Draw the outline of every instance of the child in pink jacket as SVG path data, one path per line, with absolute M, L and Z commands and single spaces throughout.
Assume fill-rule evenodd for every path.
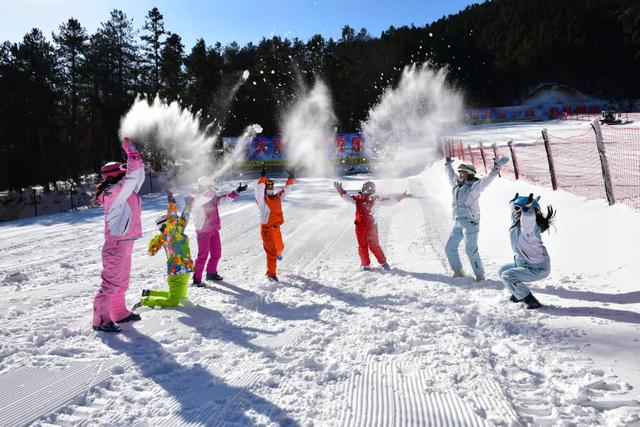
M 135 239 L 142 237 L 141 224 L 141 203 L 138 193 L 145 179 L 144 164 L 137 150 L 129 138 L 124 138 L 122 148 L 127 156 L 127 163 L 109 162 L 101 168 L 102 181 L 97 187 L 96 200 L 105 206 L 105 240 L 102 250 L 102 260 L 103 266 L 101 287 L 94 299 L 93 316 L 93 329 L 97 331 L 120 332 L 119 323 L 141 320 L 140 316 L 128 310 L 125 303 L 125 293 L 129 285 L 132 251 Z
M 206 280 L 220 281 L 224 279 L 218 273 L 217 269 L 221 254 L 221 244 L 220 235 L 221 223 L 218 206 L 235 200 L 241 192 L 247 190 L 247 185 L 240 184 L 235 190 L 228 193 L 218 193 L 215 188 L 214 182 L 205 177 L 201 177 L 198 181 L 198 189 L 199 193 L 193 208 L 193 219 L 196 231 L 198 246 L 198 253 L 195 264 L 195 270 L 193 280 L 194 286 L 202 286 L 202 275 L 206 265 Z

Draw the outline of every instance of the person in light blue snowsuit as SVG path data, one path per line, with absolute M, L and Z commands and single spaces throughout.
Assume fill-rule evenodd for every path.
M 506 288 L 512 292 L 510 300 L 515 303 L 524 302 L 529 310 L 541 307 L 539 302 L 533 295 L 525 283 L 543 279 L 550 274 L 550 257 L 541 239 L 541 233 L 547 230 L 554 220 L 555 212 L 550 205 L 546 216 L 542 215 L 538 201 L 540 197 L 534 198 L 532 193 L 528 197 L 516 195 L 510 202 L 513 223 L 510 229 L 511 246 L 514 252 L 514 262 L 503 266 L 499 271 L 499 276 Z
M 479 200 L 481 192 L 498 176 L 500 167 L 510 160 L 506 157 L 496 160 L 492 169 L 487 175 L 480 179 L 476 177 L 476 170 L 470 164 L 459 164 L 457 176 L 451 165 L 453 159 L 446 157 L 445 166 L 452 189 L 453 200 L 452 205 L 454 225 L 445 248 L 447 258 L 455 278 L 464 276 L 463 268 L 458 249 L 460 243 L 464 236 L 466 253 L 469 259 L 477 281 L 485 280 L 485 274 L 477 243 L 479 230 L 480 214 Z

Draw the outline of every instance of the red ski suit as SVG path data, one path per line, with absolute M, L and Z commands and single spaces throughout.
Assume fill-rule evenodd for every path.
M 401 201 L 405 196 L 404 194 L 388 197 L 383 197 L 376 195 L 366 195 L 361 192 L 355 195 L 348 195 L 341 187 L 338 191 L 341 197 L 346 200 L 355 204 L 356 208 L 355 223 L 355 228 L 358 245 L 358 251 L 362 266 L 370 266 L 370 262 L 369 250 L 373 253 L 379 263 L 384 265 L 386 258 L 382 249 L 379 244 L 378 227 L 373 214 L 373 211 L 377 204 L 392 201 Z

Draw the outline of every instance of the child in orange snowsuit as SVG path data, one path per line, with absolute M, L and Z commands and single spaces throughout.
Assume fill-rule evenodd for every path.
M 275 191 L 274 186 L 274 181 L 266 177 L 266 166 L 263 165 L 260 177 L 256 187 L 255 197 L 260 212 L 261 230 L 261 235 L 267 259 L 267 277 L 273 281 L 278 281 L 276 274 L 277 261 L 282 259 L 281 255 L 284 248 L 280 228 L 284 221 L 282 210 L 282 202 L 289 186 L 294 184 L 295 180 L 293 171 L 288 169 L 288 178 L 284 187 L 280 191 Z
M 406 192 L 392 196 L 384 197 L 375 194 L 375 184 L 370 181 L 366 182 L 362 187 L 362 191 L 355 195 L 349 195 L 342 187 L 342 183 L 335 181 L 334 186 L 342 198 L 356 205 L 355 228 L 358 245 L 358 251 L 361 262 L 361 268 L 364 270 L 370 270 L 370 262 L 369 250 L 373 253 L 377 260 L 386 271 L 390 269 L 383 251 L 379 244 L 378 227 L 374 215 L 374 210 L 377 204 L 382 204 L 394 201 L 400 201 L 408 196 Z

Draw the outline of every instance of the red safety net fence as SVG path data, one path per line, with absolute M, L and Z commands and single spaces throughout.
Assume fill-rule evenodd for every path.
M 610 171 L 614 195 L 616 203 L 624 203 L 632 206 L 635 210 L 640 211 L 640 122 L 638 126 L 630 127 L 609 126 L 603 125 L 602 128 L 603 139 Z
M 604 153 L 602 160 L 599 152 L 595 129 L 591 129 L 581 134 L 570 137 L 558 137 L 542 131 L 539 139 L 530 143 L 511 143 L 488 146 L 480 144 L 472 145 L 457 139 L 442 139 L 441 144 L 443 155 L 457 158 L 474 166 L 479 173 L 487 173 L 492 166 L 495 158 L 506 156 L 512 160 L 501 169 L 501 177 L 514 180 L 519 179 L 528 181 L 537 185 L 562 189 L 589 199 L 608 199 L 610 204 L 617 202 L 626 204 L 640 212 L 640 127 L 616 126 L 601 125 Z M 607 194 L 605 180 L 606 175 L 610 176 L 611 192 Z M 608 174 L 603 173 L 608 165 Z

